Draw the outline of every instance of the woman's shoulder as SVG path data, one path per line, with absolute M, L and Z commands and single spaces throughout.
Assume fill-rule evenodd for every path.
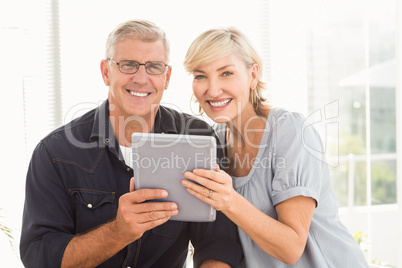
M 310 125 L 306 118 L 302 113 L 293 111 L 280 107 L 272 107 L 269 113 L 268 117 L 268 121 L 271 127 L 275 128 L 279 128 L 288 131 L 292 129 L 298 129 L 303 128 Z

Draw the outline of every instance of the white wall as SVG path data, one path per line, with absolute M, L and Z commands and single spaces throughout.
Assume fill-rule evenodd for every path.
M 187 49 L 193 40 L 202 32 L 210 28 L 224 26 L 235 26 L 245 32 L 259 50 L 260 39 L 259 12 L 259 1 L 251 0 L 246 2 L 223 0 L 219 1 L 209 0 L 200 2 L 175 0 L 171 1 L 115 1 L 112 6 L 109 0 L 74 1 L 63 1 L 59 7 L 63 10 L 61 14 L 62 76 L 62 85 L 64 101 L 63 109 L 65 116 L 74 105 L 83 102 L 95 102 L 106 99 L 108 89 L 104 86 L 100 72 L 100 62 L 104 57 L 104 48 L 107 36 L 118 24 L 130 19 L 146 19 L 154 22 L 164 29 L 171 43 L 171 59 L 170 64 L 173 68 L 171 81 L 168 89 L 163 96 L 162 103 L 170 104 L 187 113 L 191 113 L 190 104 L 192 78 L 184 71 L 183 62 Z M 88 18 L 88 12 L 96 5 L 96 10 Z

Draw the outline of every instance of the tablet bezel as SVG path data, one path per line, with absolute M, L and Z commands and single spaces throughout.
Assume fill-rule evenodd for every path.
M 172 216 L 169 220 L 196 222 L 211 222 L 215 220 L 216 216 L 216 210 L 211 206 L 188 193 L 187 189 L 181 184 L 181 180 L 186 178 L 183 175 L 185 171 L 192 171 L 195 167 L 199 168 L 215 170 L 217 161 L 216 156 L 216 142 L 215 137 L 211 136 L 178 134 L 137 133 L 132 133 L 132 151 L 133 170 L 135 182 L 135 189 L 151 188 L 152 189 L 166 189 L 170 195 L 166 198 L 153 201 L 171 201 L 177 203 L 179 212 L 178 215 Z M 151 158 L 156 161 L 166 157 L 168 151 L 171 155 L 175 154 L 179 157 L 185 157 L 184 162 L 189 164 L 186 168 L 174 167 L 166 169 L 158 169 L 154 168 L 151 173 L 149 167 L 145 167 L 140 164 L 143 156 Z M 207 162 L 195 164 L 191 162 L 191 157 L 195 162 L 201 154 Z M 170 174 L 171 177 L 166 178 L 166 174 Z

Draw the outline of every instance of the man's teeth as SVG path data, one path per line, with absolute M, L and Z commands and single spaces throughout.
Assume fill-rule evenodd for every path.
M 218 102 L 214 102 L 210 101 L 208 102 L 212 105 L 210 106 L 217 107 L 222 107 L 229 103 L 231 99 L 226 99 L 228 100 Z
M 130 91 L 130 94 L 134 96 L 141 97 L 145 97 L 149 94 L 147 93 L 142 93 Z

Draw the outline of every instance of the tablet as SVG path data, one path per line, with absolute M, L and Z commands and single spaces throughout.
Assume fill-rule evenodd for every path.
M 163 189 L 168 191 L 168 197 L 156 201 L 171 201 L 177 203 L 179 213 L 169 220 L 196 222 L 211 222 L 215 220 L 216 216 L 216 211 L 213 207 L 191 195 L 181 183 L 184 178 L 184 171 L 192 171 L 196 168 L 215 170 L 217 161 L 216 156 L 216 142 L 215 138 L 210 136 L 190 135 L 164 134 L 144 133 L 133 133 L 132 140 L 133 153 L 132 157 L 135 182 L 135 189 L 151 188 L 152 189 Z

